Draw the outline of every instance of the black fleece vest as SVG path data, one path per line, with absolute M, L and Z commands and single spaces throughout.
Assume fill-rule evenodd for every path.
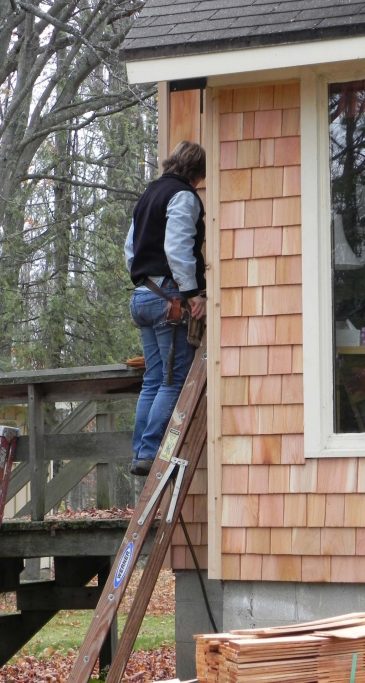
M 166 173 L 149 185 L 136 204 L 133 215 L 134 226 L 133 241 L 133 248 L 134 254 L 131 271 L 131 279 L 135 285 L 140 284 L 146 276 L 158 276 L 173 277 L 164 250 L 164 244 L 167 218 L 166 214 L 169 201 L 178 191 L 190 191 L 198 198 L 200 205 L 200 213 L 196 226 L 197 230 L 193 252 L 196 259 L 196 277 L 199 291 L 205 289 L 205 265 L 201 250 L 205 236 L 204 213 L 204 207 L 197 193 L 187 180 L 175 174 Z

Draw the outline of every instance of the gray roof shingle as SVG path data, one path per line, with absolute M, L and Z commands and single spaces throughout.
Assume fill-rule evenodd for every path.
M 254 46 L 262 46 L 365 34 L 365 0 L 173 0 L 146 0 L 146 4 L 132 26 L 124 43 L 125 56 L 129 60 L 193 54 Z

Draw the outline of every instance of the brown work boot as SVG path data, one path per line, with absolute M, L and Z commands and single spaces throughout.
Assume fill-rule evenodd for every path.
M 137 459 L 132 459 L 132 464 L 130 470 L 130 474 L 137 476 L 148 476 L 153 463 L 153 459 Z

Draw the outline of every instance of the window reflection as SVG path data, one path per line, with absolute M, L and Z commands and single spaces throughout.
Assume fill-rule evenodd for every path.
M 334 340 L 335 431 L 339 433 L 365 432 L 365 81 L 332 84 L 329 89 L 330 166 L 332 234 L 332 269 Z

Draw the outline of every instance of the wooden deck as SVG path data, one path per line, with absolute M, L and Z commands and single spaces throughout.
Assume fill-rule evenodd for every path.
M 114 555 L 118 549 L 130 520 L 129 518 L 98 519 L 97 517 L 88 518 L 77 518 L 70 520 L 52 518 L 41 521 L 28 521 L 20 519 L 8 520 L 3 523 L 0 528 L 0 563 L 7 559 L 19 557 L 19 548 L 23 549 L 21 553 L 23 559 L 38 557 L 59 557 L 70 556 L 77 557 L 110 556 Z M 3 590 L 1 572 L 0 574 L 0 591 Z M 143 551 L 148 553 L 148 544 Z
M 40 520 L 96 465 L 98 476 L 98 507 L 105 508 L 110 507 L 108 473 L 108 465 L 122 458 L 130 458 L 130 434 L 113 430 L 113 405 L 117 400 L 130 401 L 138 393 L 141 383 L 142 371 L 122 365 L 54 369 L 37 371 L 0 373 L 0 404 L 22 403 L 27 405 L 28 417 L 27 434 L 19 437 L 15 458 L 19 464 L 13 473 L 8 494 L 8 501 L 29 481 L 31 489 L 31 501 L 18 512 L 19 516 L 30 514 L 32 520 Z M 46 433 L 44 421 L 44 405 L 61 401 L 81 402 L 67 419 L 50 433 Z M 67 465 L 45 485 L 47 464 L 51 461 L 67 461 Z M 97 431 L 81 431 L 95 418 Z
M 16 371 L 4 373 L 0 373 L 0 402 L 4 403 L 15 402 L 28 402 L 33 388 L 46 400 L 50 401 L 71 400 L 75 401 L 95 398 L 99 399 L 122 396 L 127 392 L 135 392 L 139 390 L 141 379 L 141 370 L 129 367 L 125 364 L 116 364 L 114 365 L 90 366 L 71 368 L 47 369 L 32 371 Z
M 130 519 L 92 519 L 61 520 L 52 519 L 36 522 L 17 520 L 5 522 L 0 529 L 0 592 L 16 592 L 17 613 L 0 614 L 0 666 L 4 664 L 41 628 L 61 609 L 75 610 L 95 608 L 108 575 L 116 552 L 119 547 Z M 50 579 L 40 579 L 36 581 L 22 581 L 21 576 L 24 566 L 24 558 L 53 556 L 54 576 Z M 116 641 L 116 624 L 114 624 L 101 654 L 101 663 L 103 667 L 110 662 Z M 150 533 L 143 548 L 143 553 L 147 554 L 155 532 L 156 523 Z M 86 585 L 96 576 L 98 585 Z M 21 556 L 18 552 L 22 548 Z
M 0 614 L 0 666 L 13 656 L 59 609 L 94 609 L 130 519 L 83 517 L 69 519 L 46 516 L 85 475 L 95 468 L 97 473 L 96 495 L 98 508 L 110 508 L 116 503 L 113 499 L 113 468 L 116 462 L 129 461 L 131 456 L 131 435 L 127 432 L 116 431 L 114 427 L 115 407 L 118 401 L 134 401 L 141 385 L 142 370 L 119 365 L 20 372 L 0 373 L 0 404 L 26 404 L 28 416 L 27 434 L 19 437 L 15 458 L 16 462 L 8 490 L 7 501 L 11 500 L 26 484 L 30 483 L 30 500 L 17 512 L 18 518 L 4 520 L 0 528 L 0 592 L 15 591 L 18 612 L 10 614 Z M 45 405 L 58 401 L 80 402 L 74 411 L 50 433 L 46 433 L 44 418 Z M 29 564 L 43 557 L 53 558 L 54 574 L 51 579 L 31 581 L 22 578 L 25 561 Z M 110 662 L 117 638 L 115 622 L 105 643 L 100 660 L 102 667 Z M 62 461 L 63 465 L 54 477 L 48 478 L 49 463 Z M 92 420 L 97 431 L 82 431 Z M 148 544 L 154 533 L 153 529 L 143 551 L 148 553 Z M 87 585 L 95 576 L 97 581 L 96 585 Z

